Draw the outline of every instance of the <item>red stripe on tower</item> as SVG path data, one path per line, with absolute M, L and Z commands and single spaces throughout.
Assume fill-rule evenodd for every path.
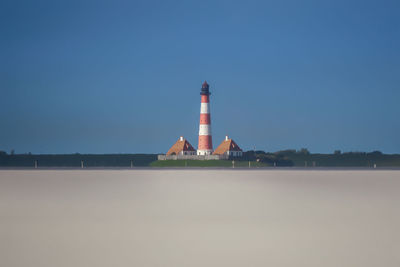
M 211 155 L 213 151 L 212 145 L 211 124 L 210 112 L 209 101 L 209 97 L 211 93 L 209 91 L 209 86 L 206 81 L 202 84 L 201 93 L 201 102 L 200 119 L 199 136 L 199 140 L 197 154 L 200 155 Z

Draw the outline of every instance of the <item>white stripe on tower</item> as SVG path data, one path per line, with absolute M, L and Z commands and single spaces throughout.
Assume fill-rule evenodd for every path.
M 212 146 L 211 123 L 210 115 L 209 100 L 209 96 L 210 94 L 209 89 L 209 85 L 205 81 L 202 86 L 201 93 L 201 103 L 200 116 L 199 137 L 199 141 L 197 155 L 210 155 L 213 151 Z
M 211 135 L 211 125 L 207 124 L 200 124 L 199 131 L 199 135 Z
M 209 114 L 209 103 L 201 103 L 201 108 L 200 113 L 203 114 Z

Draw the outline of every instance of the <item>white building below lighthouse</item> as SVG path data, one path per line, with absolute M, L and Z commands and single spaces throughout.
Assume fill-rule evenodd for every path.
M 243 152 L 241 148 L 231 139 L 227 136 L 226 136 L 224 141 L 220 144 L 214 152 L 213 155 L 225 155 L 229 157 L 239 157 L 243 156 Z
M 190 143 L 182 136 L 178 139 L 178 140 L 168 151 L 166 155 L 168 156 L 171 155 L 196 155 L 196 151 Z

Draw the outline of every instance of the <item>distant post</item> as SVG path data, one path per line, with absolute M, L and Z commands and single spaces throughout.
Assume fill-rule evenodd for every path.
M 81 160 L 81 167 L 83 170 L 84 166 L 84 162 L 85 161 Z
M 235 168 L 235 163 L 233 159 L 232 162 L 232 168 Z
M 274 162 L 274 167 L 276 167 L 276 162 Z
M 133 168 L 133 160 L 131 160 L 130 163 L 130 168 Z
M 38 167 L 38 163 L 36 159 L 34 162 L 34 168 L 37 169 Z
M 251 167 L 251 162 L 249 160 L 248 165 L 250 169 Z

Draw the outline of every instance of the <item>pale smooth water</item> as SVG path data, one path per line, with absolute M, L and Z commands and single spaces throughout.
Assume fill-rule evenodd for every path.
M 272 266 L 364 267 L 373 266 L 400 267 L 400 171 L 378 170 L 209 170 L 0 170 L 0 266 L 76 267 L 101 266 Z

